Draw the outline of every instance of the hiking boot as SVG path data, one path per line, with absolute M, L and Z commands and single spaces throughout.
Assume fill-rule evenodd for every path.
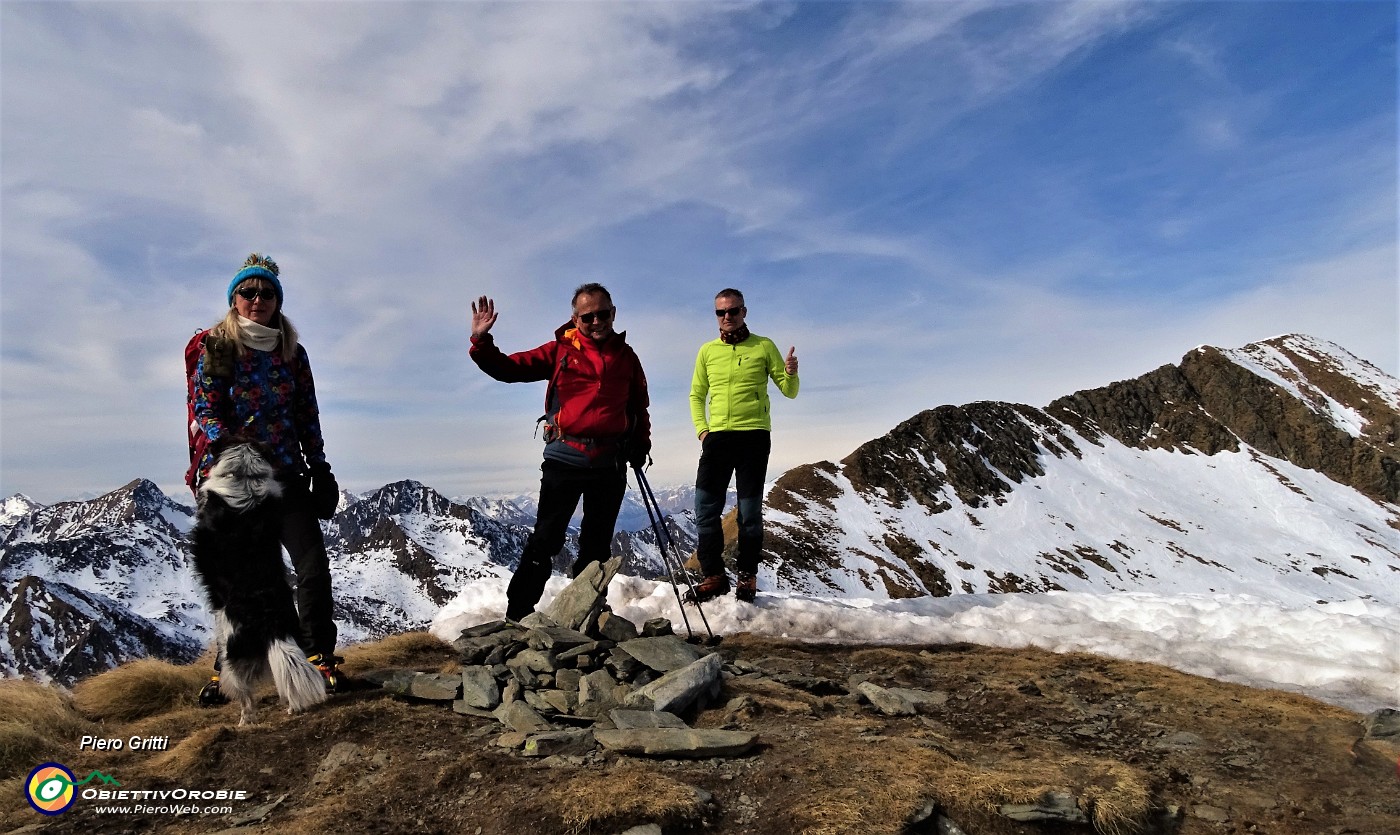
M 317 667 L 325 681 L 325 686 L 327 694 L 335 694 L 345 692 L 347 688 L 347 680 L 343 673 L 339 671 L 337 665 L 345 660 L 335 655 L 317 653 L 307 658 L 310 663 Z
M 730 589 L 730 584 L 726 574 L 705 576 L 702 582 L 686 593 L 685 602 L 696 603 L 703 603 L 728 593 Z
M 221 693 L 219 675 L 215 673 L 199 692 L 198 699 L 200 707 L 213 707 L 227 704 L 229 699 Z
M 739 572 L 737 578 L 737 583 L 735 591 L 735 596 L 737 600 L 748 602 L 754 602 L 756 595 L 756 574 L 744 572 Z

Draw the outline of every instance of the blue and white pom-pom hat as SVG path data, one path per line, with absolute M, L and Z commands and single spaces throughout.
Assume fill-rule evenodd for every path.
M 245 264 L 236 274 L 228 286 L 227 295 L 227 302 L 232 308 L 235 291 L 242 282 L 251 278 L 258 278 L 266 281 L 272 285 L 276 293 L 279 310 L 283 302 L 283 290 L 279 278 L 279 267 L 271 257 L 252 252 L 245 260 Z

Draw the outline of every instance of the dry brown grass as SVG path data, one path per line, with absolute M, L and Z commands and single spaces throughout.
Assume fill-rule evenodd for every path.
M 696 822 L 703 816 L 703 807 L 694 789 L 656 771 L 627 762 L 605 775 L 584 775 L 567 780 L 550 791 L 550 801 L 559 809 L 571 835 L 579 835 L 596 831 L 610 832 L 647 822 L 667 827 Z
M 93 726 L 74 709 L 71 699 L 59 689 L 26 680 L 0 681 L 0 778 L 22 774 L 45 759 L 51 759 L 63 750 L 71 750 L 70 742 L 92 732 Z
M 153 659 L 142 659 L 128 663 L 78 683 L 74 691 L 74 702 L 82 713 L 95 720 L 134 721 L 197 706 L 198 693 L 212 671 L 212 653 L 207 653 L 190 665 L 176 665 Z M 457 662 L 455 652 L 449 644 L 425 631 L 398 634 L 377 642 L 347 647 L 344 652 L 346 668 L 351 672 L 393 666 L 436 667 L 447 673 Z
M 208 678 L 210 666 L 176 665 L 153 659 L 138 659 L 78 683 L 74 690 L 74 700 L 79 710 L 90 717 L 100 720 L 130 721 L 197 704 L 198 692 Z
M 990 768 L 958 763 L 939 776 L 936 796 L 945 807 L 959 810 L 964 820 L 973 815 L 990 821 L 1002 804 L 1034 804 L 1051 791 L 1061 791 L 1079 798 L 1096 831 L 1105 835 L 1124 835 L 1137 831 L 1150 812 L 1152 802 L 1149 781 L 1146 775 L 1120 762 L 1077 757 L 1063 754 L 1051 759 L 1029 759 Z
M 348 646 L 341 653 L 345 660 L 343 667 L 352 674 L 369 670 L 396 667 L 411 667 L 417 669 L 436 666 L 440 672 L 451 672 L 453 667 L 460 669 L 458 654 L 449 643 L 425 631 L 414 631 L 393 635 L 375 642 Z
M 172 779 L 205 772 L 217 762 L 220 748 L 233 738 L 235 732 L 226 725 L 217 725 L 195 731 L 171 748 L 152 759 L 146 767 L 151 774 Z
M 807 769 L 797 776 L 812 801 L 793 819 L 793 829 L 806 835 L 897 832 L 931 799 L 961 823 L 993 826 L 1001 804 L 1035 802 L 1052 790 L 1062 790 L 1080 799 L 1097 832 L 1107 835 L 1124 835 L 1137 830 L 1150 811 L 1152 802 L 1148 776 L 1122 763 L 1060 754 L 1050 758 L 998 763 L 996 768 L 955 761 L 939 751 L 909 738 L 871 739 L 854 735 L 859 725 L 850 725 L 847 736 L 830 741 L 812 750 Z
M 951 762 L 946 755 L 904 739 L 875 741 L 849 738 L 813 749 L 808 768 L 798 780 L 812 801 L 793 819 L 793 829 L 806 835 L 842 835 L 855 832 L 870 833 L 899 832 L 905 824 L 926 802 Z

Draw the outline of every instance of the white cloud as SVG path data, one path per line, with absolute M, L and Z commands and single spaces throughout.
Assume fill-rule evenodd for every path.
M 393 477 L 417 477 L 452 494 L 532 489 L 540 446 L 528 436 L 543 390 L 491 382 L 465 358 L 469 300 L 487 292 L 503 305 L 497 338 L 512 351 L 539 345 L 565 317 L 571 286 L 594 278 L 612 286 L 653 385 L 659 484 L 689 480 L 695 460 L 685 398 L 695 349 L 710 334 L 709 293 L 728 283 L 750 292 L 756 329 L 800 350 L 804 395 L 776 403 L 774 469 L 844 454 L 924 407 L 990 397 L 1042 403 L 1069 390 L 1147 371 L 1205 340 L 1232 343 L 1306 329 L 1384 365 L 1386 284 L 1384 224 L 1393 232 L 1393 182 L 1358 188 L 1355 205 L 1333 210 L 1337 251 L 1283 258 L 1190 303 L 1174 299 L 1173 282 L 1200 284 L 1204 275 L 1166 276 L 1150 255 L 1087 238 L 1045 242 L 1013 225 L 1007 239 L 1027 252 L 996 264 L 919 170 L 851 198 L 840 176 L 884 175 L 911 160 L 954 180 L 977 163 L 983 145 L 1017 138 L 957 131 L 1149 20 L 1170 16 L 1170 4 L 1085 2 L 1046 4 L 923 3 L 834 6 L 841 23 L 812 24 L 819 6 L 698 3 L 242 4 L 3 5 L 3 212 L 4 488 L 51 499 L 148 475 L 172 489 L 184 467 L 179 350 L 194 328 L 218 318 L 228 277 L 250 249 L 275 255 L 320 383 L 332 460 L 345 484 L 369 489 Z M 1259 143 L 1239 170 L 1274 185 L 1275 203 L 1299 200 L 1330 173 L 1371 184 L 1395 165 L 1370 132 L 1357 129 L 1325 143 Z M 1034 183 L 989 172 L 965 192 L 986 202 L 989 215 L 1063 217 L 1064 228 L 1131 237 L 1118 216 L 1090 200 L 1097 173 L 1044 167 Z M 1201 230 L 1223 228 L 1258 208 L 1257 194 L 1223 206 L 1168 202 L 1148 234 L 1188 249 Z M 1075 282 L 1114 271 L 1153 279 L 1100 299 Z M 1335 286 L 1368 301 L 1347 307 L 1318 303 Z M 77 462 L 65 450 L 74 436 L 92 440 Z

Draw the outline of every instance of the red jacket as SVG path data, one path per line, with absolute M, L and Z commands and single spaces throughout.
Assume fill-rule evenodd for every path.
M 609 466 L 617 462 L 617 455 L 625 444 L 627 452 L 649 452 L 651 444 L 647 382 L 639 360 L 620 332 L 600 344 L 578 333 L 570 321 L 556 330 L 554 340 L 529 351 L 506 355 L 495 345 L 491 333 L 471 340 L 470 356 L 477 365 L 493 378 L 505 382 L 549 381 L 545 402 L 547 426 L 545 457 L 578 466 Z

